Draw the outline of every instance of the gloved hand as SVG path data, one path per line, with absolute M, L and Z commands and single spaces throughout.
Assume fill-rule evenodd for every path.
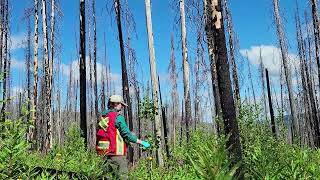
M 141 144 L 145 150 L 146 149 L 149 148 L 151 145 L 146 141 L 141 141 Z

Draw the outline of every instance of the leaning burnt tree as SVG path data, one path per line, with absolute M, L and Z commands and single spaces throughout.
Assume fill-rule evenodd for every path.
M 316 59 L 318 71 L 318 80 L 320 84 L 320 25 L 318 11 L 318 1 L 316 0 L 310 0 L 312 11 L 313 25 L 314 33 L 315 47 Z
M 285 77 L 286 79 L 288 92 L 290 105 L 291 117 L 293 124 L 294 134 L 297 135 L 299 134 L 299 126 L 296 111 L 296 106 L 294 98 L 292 82 L 290 66 L 288 56 L 287 45 L 285 41 L 285 37 L 284 30 L 281 19 L 280 15 L 279 0 L 273 0 L 274 10 L 274 15 L 276 23 L 277 33 L 280 47 L 281 51 L 282 58 L 284 70 Z M 292 136 L 291 138 L 289 133 L 289 143 L 292 143 Z M 290 131 L 290 126 L 289 129 Z
M 125 51 L 123 37 L 122 31 L 121 16 L 120 0 L 116 0 L 115 3 L 115 8 L 117 23 L 118 33 L 120 49 L 121 59 L 122 80 L 122 88 L 124 100 L 127 104 L 129 106 L 125 108 L 124 118 L 127 120 L 129 125 L 129 129 L 132 130 L 133 126 L 132 115 L 132 108 L 130 99 L 129 88 L 128 76 L 127 71 L 125 55 Z M 132 147 L 129 147 L 129 154 L 128 152 L 129 160 L 132 164 L 133 162 L 133 156 L 134 156 Z
M 212 24 L 210 30 L 211 30 L 210 34 L 213 34 L 213 55 L 216 62 L 217 77 L 219 90 L 221 101 L 222 115 L 224 122 L 224 127 L 225 135 L 229 137 L 227 143 L 231 165 L 241 165 L 237 170 L 236 175 L 239 179 L 244 179 L 242 171 L 242 150 L 238 125 L 236 118 L 236 109 L 235 107 L 232 89 L 227 52 L 225 33 L 223 18 L 223 9 L 222 5 L 221 0 L 207 0 L 207 8 L 211 8 L 211 14 L 206 14 L 211 20 Z M 210 29 L 206 29 L 207 31 Z
M 153 101 L 155 110 L 155 130 L 156 134 L 157 146 L 156 156 L 157 162 L 160 167 L 163 167 L 164 165 L 163 157 L 162 152 L 161 135 L 162 133 L 162 125 L 160 117 L 159 109 L 158 90 L 158 86 L 157 71 L 155 55 L 154 44 L 153 35 L 151 13 L 151 4 L 150 0 L 145 0 L 146 21 L 147 21 L 148 42 L 149 52 L 150 70 L 151 74 L 152 88 Z
M 304 143 L 309 145 L 311 147 L 315 146 L 319 147 L 320 143 L 320 136 L 318 119 L 316 103 L 314 98 L 314 94 L 312 90 L 313 88 L 313 84 L 310 79 L 311 79 L 307 62 L 307 53 L 310 54 L 309 60 L 311 60 L 311 55 L 308 51 L 307 44 L 310 45 L 309 36 L 309 30 L 307 30 L 307 38 L 309 42 L 305 44 L 303 38 L 303 36 L 301 24 L 299 12 L 298 1 L 296 0 L 296 4 L 297 8 L 296 11 L 296 30 L 298 49 L 299 53 L 300 63 L 301 78 L 303 90 L 304 100 L 304 106 L 306 114 L 306 120 L 304 123 L 304 127 L 302 136 L 305 137 Z M 315 134 L 315 138 L 314 135 L 312 135 Z
M 87 121 L 86 102 L 86 61 L 85 59 L 86 55 L 86 51 L 85 38 L 86 40 L 85 33 L 85 0 L 80 0 L 80 46 L 79 50 L 80 72 L 80 118 L 80 127 L 82 131 L 85 142 L 86 147 L 87 145 Z

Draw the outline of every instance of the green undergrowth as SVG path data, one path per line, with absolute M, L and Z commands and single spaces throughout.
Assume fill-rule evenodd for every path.
M 93 152 L 86 150 L 84 145 L 84 141 L 78 128 L 74 126 L 69 129 L 64 145 L 61 146 L 55 145 L 46 155 L 30 150 L 31 144 L 26 141 L 25 135 L 27 131 L 28 125 L 24 120 L 24 117 L 17 120 L 7 120 L 1 124 L 0 141 L 0 179 L 104 179 L 112 179 L 111 175 L 108 171 L 109 166 L 104 162 L 102 158 L 98 156 Z
M 52 149 L 45 155 L 36 152 L 30 148 L 31 143 L 26 141 L 26 135 L 29 125 L 24 116 L 16 120 L 12 120 L 8 119 L 0 123 L 0 179 L 110 179 L 114 179 L 111 174 L 112 170 L 109 165 L 104 163 L 103 159 L 93 152 L 85 150 L 84 141 L 77 126 L 73 126 L 69 129 L 64 145 L 54 145 Z M 320 176 L 320 150 L 301 146 L 296 144 L 292 145 L 288 144 L 286 138 L 286 129 L 281 118 L 277 117 L 277 137 L 275 138 L 271 132 L 270 123 L 262 118 L 259 109 L 251 106 L 243 106 L 239 114 L 238 120 L 243 152 L 243 171 L 245 179 L 263 179 L 268 180 L 297 179 L 318 179 Z M 177 139 L 177 143 L 175 147 L 171 146 L 171 158 L 165 158 L 164 163 L 164 167 L 159 168 L 154 157 L 143 157 L 130 171 L 130 179 L 165 179 L 186 179 L 195 180 L 199 179 L 222 180 L 235 179 L 234 175 L 240 164 L 231 167 L 228 157 L 227 147 L 225 146 L 227 138 L 223 136 L 218 137 L 208 130 L 208 125 L 203 125 L 191 133 L 189 144 L 183 139 L 180 146 L 180 139 Z M 155 149 L 151 149 L 148 154 L 154 154 Z
M 240 112 L 238 120 L 243 152 L 243 163 L 244 167 L 243 171 L 245 179 L 263 179 L 268 180 L 297 179 L 319 179 L 320 175 L 320 150 L 303 147 L 296 145 L 289 145 L 286 140 L 286 129 L 281 119 L 277 116 L 277 138 L 274 138 L 268 121 L 264 120 L 260 117 L 261 113 L 257 107 L 249 106 L 243 106 Z M 231 167 L 228 158 L 228 153 L 225 146 L 226 142 L 226 137 L 218 137 L 206 130 L 210 128 L 200 128 L 193 132 L 189 144 L 183 143 L 181 146 L 171 147 L 173 152 L 173 158 L 165 160 L 166 165 L 162 168 L 157 168 L 155 160 L 142 159 L 131 171 L 131 179 L 195 179 L 220 180 L 236 179 L 234 176 L 238 166 Z

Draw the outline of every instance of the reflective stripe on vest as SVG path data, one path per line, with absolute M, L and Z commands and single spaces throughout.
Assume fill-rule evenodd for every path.
M 98 146 L 96 146 L 100 149 L 108 149 L 110 144 L 110 142 L 108 141 L 98 141 Z
M 105 117 L 102 117 L 100 123 L 99 121 L 99 125 L 102 129 L 106 130 L 109 125 L 109 118 L 107 117 L 103 118 Z
M 116 155 L 123 155 L 125 154 L 124 149 L 124 143 L 123 139 L 120 134 L 118 130 L 117 129 L 116 138 Z

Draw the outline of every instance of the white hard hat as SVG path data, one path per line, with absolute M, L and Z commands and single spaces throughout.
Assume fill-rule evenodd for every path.
M 112 95 L 111 97 L 110 95 L 109 102 L 120 103 L 125 106 L 129 106 L 125 103 L 124 102 L 123 97 L 119 95 Z

